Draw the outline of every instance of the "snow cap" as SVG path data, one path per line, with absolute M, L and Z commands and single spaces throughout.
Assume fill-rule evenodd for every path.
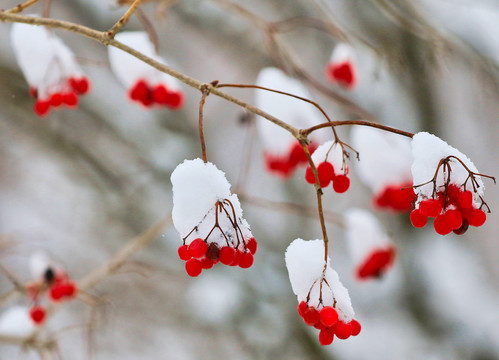
M 23 306 L 17 306 L 17 305 L 9 308 L 3 312 L 0 316 L 0 335 L 7 336 L 23 338 L 29 337 L 36 329 L 34 324 L 30 317 L 28 308 Z
M 335 175 L 348 174 L 348 167 L 343 165 L 343 151 L 341 146 L 337 143 L 332 140 L 324 143 L 319 146 L 311 156 L 315 166 L 318 167 L 320 163 L 324 162 L 328 162 L 332 164 L 335 172 Z
M 313 240 L 307 241 L 300 239 L 295 239 L 288 247 L 286 251 L 285 258 L 291 284 L 293 291 L 298 298 L 298 302 L 307 301 L 307 297 L 309 297 L 308 305 L 314 307 L 319 310 L 324 306 L 333 306 L 336 299 L 335 307 L 338 313 L 339 319 L 346 323 L 350 322 L 354 317 L 354 313 L 348 291 L 342 284 L 336 271 L 331 267 L 329 256 L 327 259 L 327 267 L 324 273 L 324 244 L 323 240 Z M 325 280 L 322 285 L 322 304 L 319 303 L 320 291 L 320 283 L 323 278 Z

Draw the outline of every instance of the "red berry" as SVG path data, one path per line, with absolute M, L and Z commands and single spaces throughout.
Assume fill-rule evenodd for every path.
M 34 109 L 35 113 L 39 116 L 42 117 L 46 116 L 49 112 L 50 110 L 50 102 L 45 100 L 38 100 L 35 102 Z
M 180 91 L 176 91 L 174 92 L 170 92 L 168 98 L 168 104 L 172 110 L 176 110 L 183 106 L 184 101 L 184 97 L 183 95 Z
M 427 223 L 427 217 L 422 215 L 419 209 L 415 209 L 411 212 L 410 217 L 410 219 L 413 226 L 417 228 L 421 228 L 425 226 Z
M 35 324 L 37 325 L 41 325 L 45 320 L 46 316 L 46 312 L 44 307 L 38 306 L 34 306 L 30 309 L 29 313 L 30 317 Z
M 350 323 L 345 323 L 342 321 L 338 321 L 336 325 L 334 327 L 334 332 L 336 336 L 340 339 L 344 340 L 348 338 L 352 335 L 352 328 Z
M 50 300 L 54 302 L 60 301 L 65 294 L 65 290 L 63 285 L 55 283 L 49 290 L 49 291 L 48 295 Z
M 252 255 L 254 255 L 256 253 L 257 249 L 257 242 L 254 237 L 253 237 L 249 239 L 246 244 L 247 249 L 249 250 Z
M 343 86 L 348 88 L 354 86 L 354 78 L 353 67 L 350 62 L 346 62 L 332 66 L 330 71 L 333 79 Z
M 359 322 L 357 320 L 353 319 L 350 323 L 352 331 L 351 335 L 353 336 L 357 336 L 361 331 L 361 326 Z
M 76 290 L 76 284 L 71 281 L 69 281 L 61 285 L 62 291 L 65 297 L 73 298 L 75 296 Z
M 149 89 L 146 81 L 142 79 L 139 79 L 132 87 L 129 91 L 129 95 L 130 99 L 137 101 L 142 101 L 142 99 L 147 98 L 149 93 Z
M 217 243 L 211 243 L 210 244 L 208 247 L 206 254 L 206 258 L 215 261 L 219 259 L 220 249 Z
M 467 191 L 460 193 L 458 197 L 458 200 L 461 207 L 467 209 L 472 208 L 473 204 L 473 195 L 471 191 Z
M 312 326 L 318 322 L 320 318 L 319 312 L 314 308 L 313 307 L 309 307 L 305 312 L 303 318 L 306 324 Z
M 191 259 L 186 261 L 185 266 L 187 274 L 192 277 L 197 277 L 202 271 L 202 264 L 199 260 L 195 259 Z
M 336 311 L 333 307 L 329 306 L 325 306 L 320 312 L 320 320 L 326 327 L 330 327 L 335 324 L 338 320 L 338 315 Z
M 347 191 L 350 185 L 350 179 L 345 175 L 338 175 L 333 177 L 333 188 L 335 192 L 339 193 L 343 193 Z
M 166 105 L 168 104 L 169 94 L 167 88 L 163 85 L 162 84 L 158 84 L 153 88 L 152 93 L 152 97 L 153 101 L 157 103 L 162 105 Z
M 229 265 L 234 261 L 236 254 L 236 250 L 231 247 L 225 246 L 220 250 L 219 257 L 220 262 L 225 265 Z
M 90 85 L 89 80 L 85 77 L 83 77 L 79 79 L 76 90 L 79 95 L 83 95 L 87 93 L 90 89 Z
M 446 222 L 452 230 L 458 229 L 462 226 L 463 218 L 459 210 L 455 209 L 448 209 L 444 214 L 445 220 Z
M 254 259 L 253 260 L 253 255 L 249 252 L 244 252 L 246 253 L 242 253 L 239 263 L 239 267 L 244 268 L 248 268 L 252 266 Z
M 212 268 L 214 264 L 213 260 L 206 258 L 205 258 L 201 260 L 201 264 L 203 269 L 210 269 Z
M 188 247 L 189 254 L 190 254 L 192 258 L 201 258 L 207 253 L 208 247 L 206 243 L 200 238 L 197 238 L 192 241 Z
M 436 217 L 441 213 L 442 209 L 442 205 L 439 200 L 435 199 L 428 199 L 421 201 L 419 205 L 419 208 L 421 215 L 428 217 Z
M 76 94 L 74 93 L 67 93 L 62 95 L 62 102 L 67 106 L 70 108 L 73 108 L 77 106 L 78 104 L 78 98 Z
M 291 148 L 290 154 L 289 157 L 289 163 L 291 166 L 295 166 L 300 163 L 305 162 L 307 161 L 307 157 L 305 152 L 302 147 L 298 142 L 294 142 Z
M 482 210 L 477 209 L 473 209 L 470 216 L 468 220 L 469 221 L 469 225 L 477 227 L 481 226 L 485 223 L 486 219 L 486 213 Z
M 188 246 L 186 245 L 181 245 L 178 249 L 178 254 L 180 259 L 185 261 L 190 259 L 191 257 L 190 253 L 189 255 Z
M 465 219 L 463 219 L 461 227 L 458 229 L 453 230 L 454 233 L 458 235 L 460 235 L 464 234 L 467 230 L 469 226 L 469 222 Z
M 299 315 L 303 318 L 306 311 L 308 307 L 307 303 L 305 301 L 301 301 L 298 306 L 298 311 Z
M 38 91 L 36 87 L 32 86 L 31 86 L 29 90 L 29 95 L 34 98 L 36 99 L 38 96 Z
M 437 233 L 441 235 L 445 235 L 449 234 L 452 230 L 449 224 L 448 224 L 444 215 L 439 215 L 435 218 L 434 223 L 434 228 Z
M 240 250 L 236 250 L 235 252 L 235 256 L 233 262 L 228 266 L 235 266 L 239 265 L 242 256 L 242 252 Z
M 370 278 L 375 277 L 379 277 L 392 265 L 395 255 L 395 247 L 391 247 L 387 249 L 379 249 L 372 252 L 361 265 L 357 270 L 356 274 L 357 278 L 362 279 Z
M 50 105 L 54 107 L 57 107 L 61 105 L 63 101 L 63 96 L 62 94 L 58 92 L 51 95 L 50 100 Z
M 315 178 L 311 167 L 309 165 L 306 170 L 305 177 L 306 181 L 310 184 L 314 184 L 315 182 Z
M 320 331 L 319 335 L 319 339 L 320 343 L 322 346 L 329 345 L 333 342 L 334 338 L 334 333 L 333 329 L 324 328 Z
M 318 165 L 317 169 L 320 185 L 322 188 L 327 187 L 334 176 L 334 169 L 332 164 L 328 162 L 323 162 Z

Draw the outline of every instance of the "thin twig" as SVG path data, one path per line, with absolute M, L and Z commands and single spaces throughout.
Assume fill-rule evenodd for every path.
M 384 125 L 377 123 L 367 121 L 363 120 L 347 120 L 345 121 L 336 121 L 328 122 L 316 125 L 307 129 L 301 131 L 303 135 L 308 135 L 313 132 L 322 128 L 339 126 L 354 125 L 367 126 L 376 128 L 385 131 L 412 138 L 415 134 L 408 132 L 404 131 Z
M 205 163 L 207 163 L 206 145 L 205 142 L 203 127 L 203 110 L 206 99 L 209 93 L 203 89 L 201 99 L 199 105 L 199 121 L 198 125 L 202 154 L 202 158 Z
M 8 10 L 5 11 L 8 13 L 15 14 L 21 12 L 25 9 L 38 2 L 40 0 L 29 0 L 12 8 Z
M 143 0 L 135 0 L 127 10 L 123 16 L 119 19 L 107 33 L 107 36 L 112 39 L 113 39 L 116 34 L 120 31 L 129 20 L 142 1 Z
M 147 33 L 152 44 L 153 44 L 154 48 L 156 54 L 159 54 L 159 40 L 158 35 L 152 23 L 141 8 L 137 8 L 136 11 L 137 18 L 138 18 L 144 29 Z

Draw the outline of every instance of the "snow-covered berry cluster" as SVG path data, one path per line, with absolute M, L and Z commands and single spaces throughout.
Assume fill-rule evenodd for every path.
M 319 181 L 322 188 L 326 187 L 331 183 L 335 192 L 339 193 L 343 193 L 347 191 L 350 185 L 350 180 L 348 176 L 348 167 L 344 160 L 344 154 L 342 146 L 338 143 L 333 141 L 328 141 L 318 147 L 312 156 L 312 159 L 317 169 Z M 313 184 L 315 183 L 315 178 L 310 166 L 308 166 L 305 173 L 305 178 L 308 183 Z
M 46 319 L 46 311 L 44 306 L 40 305 L 43 299 L 43 295 L 46 294 L 49 301 L 57 303 L 59 302 L 72 300 L 76 297 L 78 289 L 76 283 L 72 281 L 68 274 L 54 263 L 44 252 L 35 252 L 30 258 L 30 268 L 32 275 L 36 280 L 27 286 L 27 293 L 32 305 L 29 311 L 29 315 L 32 321 L 37 325 L 42 325 Z
M 425 226 L 429 218 L 434 218 L 433 226 L 436 232 L 442 236 L 452 232 L 459 234 L 465 233 L 469 226 L 482 226 L 486 220 L 486 214 L 482 207 L 487 206 L 483 199 L 484 185 L 481 177 L 490 177 L 479 173 L 475 166 L 468 157 L 442 140 L 431 134 L 423 132 L 415 135 L 412 141 L 412 145 L 414 160 L 412 167 L 412 172 L 414 180 L 414 186 L 417 197 L 415 208 L 409 216 L 414 227 L 420 228 Z
M 411 166 L 412 162 L 411 143 L 409 139 L 396 134 L 385 132 L 374 128 L 361 126 L 352 128 L 351 135 L 352 146 L 360 153 L 360 160 L 356 162 L 357 173 L 361 181 L 374 192 L 373 203 L 376 209 L 385 209 L 397 212 L 407 212 L 412 210 L 415 195 L 412 184 Z
M 83 73 L 76 61 L 73 52 L 51 31 L 46 28 L 17 23 L 12 26 L 11 41 L 17 60 L 30 87 L 30 95 L 36 99 L 34 110 L 36 114 L 42 117 L 48 115 L 51 109 L 58 109 L 65 106 L 71 109 L 76 108 L 79 102 L 78 96 L 87 94 L 90 89 L 90 83 L 88 79 Z
M 380 223 L 372 214 L 365 210 L 354 208 L 346 212 L 344 217 L 346 238 L 350 255 L 355 265 L 355 277 L 360 280 L 364 280 L 378 278 L 391 268 L 395 259 L 396 249 Z
M 348 43 L 340 43 L 335 46 L 332 52 L 330 60 L 326 69 L 326 76 L 331 83 L 339 85 L 350 90 L 356 86 L 357 82 L 357 74 L 355 66 L 355 51 Z
M 225 179 L 225 174 L 209 162 L 205 163 L 200 159 L 185 161 L 176 168 L 172 174 L 171 179 L 173 187 L 173 205 L 172 216 L 174 225 L 183 240 L 183 244 L 179 247 L 178 252 L 180 259 L 186 261 L 185 266 L 187 273 L 194 277 L 199 275 L 203 269 L 208 269 L 218 263 L 230 266 L 238 266 L 242 268 L 250 268 L 253 263 L 253 256 L 257 249 L 257 243 L 251 232 L 248 224 L 244 218 L 237 195 L 231 194 L 229 182 Z
M 296 239 L 287 248 L 285 258 L 291 284 L 293 290 L 299 301 L 298 312 L 306 324 L 320 330 L 319 339 L 321 345 L 328 345 L 332 343 L 335 336 L 340 339 L 345 339 L 359 334 L 361 329 L 359 322 L 354 319 L 354 313 L 348 291 L 342 284 L 337 273 L 331 268 L 329 256 L 324 262 L 324 242 L 320 240 L 307 241 L 300 239 Z
M 264 158 L 267 171 L 285 178 L 290 177 L 299 166 L 306 164 L 307 158 L 299 142 L 288 132 L 265 119 L 257 117 L 256 123 L 258 131 L 264 147 Z M 297 128 L 306 128 L 319 124 L 322 119 L 322 114 L 310 104 L 295 98 L 263 90 L 257 89 L 255 93 L 255 103 L 257 107 Z M 256 85 L 289 93 L 307 99 L 311 99 L 310 92 L 298 81 L 289 77 L 277 68 L 263 68 L 256 79 Z M 325 141 L 324 129 L 311 134 L 310 138 L 311 142 L 308 148 L 310 153 L 314 152 L 318 144 Z
M 139 60 L 131 55 L 113 47 L 109 47 L 108 51 L 111 68 L 113 72 L 118 79 L 128 90 L 128 96 L 130 100 L 138 103 L 148 108 L 155 106 L 159 106 L 166 107 L 172 110 L 176 110 L 181 108 L 184 102 L 184 96 L 180 89 L 179 82 L 174 78 L 158 70 Z M 129 46 L 161 63 L 166 64 L 166 61 L 158 55 L 146 32 L 137 31 L 135 32 L 121 32 L 116 35 L 115 39 Z

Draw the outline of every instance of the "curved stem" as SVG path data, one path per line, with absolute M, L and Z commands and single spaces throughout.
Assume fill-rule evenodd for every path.
M 201 145 L 202 154 L 202 158 L 205 163 L 207 163 L 206 145 L 205 143 L 203 127 L 203 110 L 206 99 L 207 95 L 208 97 L 208 92 L 203 90 L 199 106 L 199 124 L 198 122 L 199 133 Z
M 384 125 L 363 120 L 347 120 L 345 121 L 335 121 L 319 124 L 309 128 L 301 131 L 304 136 L 308 135 L 313 132 L 322 128 L 339 126 L 354 125 L 367 126 L 376 128 L 385 131 L 390 132 L 411 138 L 415 135 L 409 132 L 404 131 Z
M 127 10 L 123 16 L 119 19 L 107 33 L 107 36 L 112 39 L 124 26 L 129 20 L 142 1 L 143 0 L 135 0 Z

